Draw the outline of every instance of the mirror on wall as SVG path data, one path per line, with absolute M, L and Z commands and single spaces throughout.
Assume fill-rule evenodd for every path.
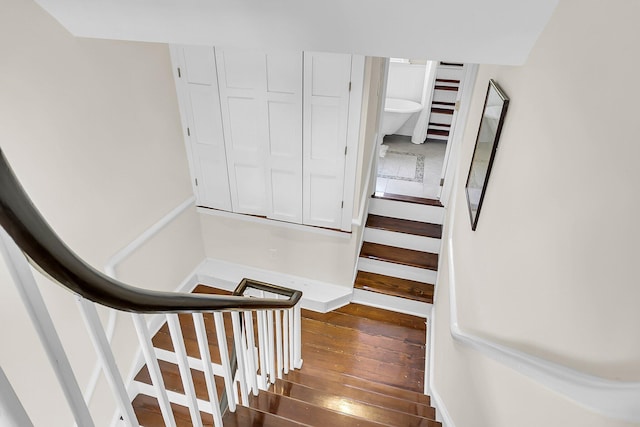
M 510 100 L 494 80 L 490 80 L 488 87 L 481 121 L 478 132 L 474 151 L 465 188 L 470 215 L 472 230 L 476 230 L 477 224 L 494 158 L 508 105 Z

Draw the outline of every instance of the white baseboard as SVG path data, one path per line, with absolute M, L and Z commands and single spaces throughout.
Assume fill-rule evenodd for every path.
M 303 294 L 301 307 L 315 311 L 325 313 L 348 304 L 351 300 L 353 288 L 291 275 L 224 261 L 212 259 L 206 259 L 201 265 L 197 275 L 200 283 L 207 285 L 227 285 L 234 284 L 233 288 L 245 277 L 301 291 Z
M 444 219 L 444 208 L 437 206 L 424 205 L 384 199 L 374 198 L 370 201 L 369 210 L 369 214 L 373 214 L 378 215 L 431 223 L 436 224 L 442 224 Z
M 358 261 L 358 269 L 362 271 L 410 280 L 428 284 L 436 284 L 437 272 L 432 270 L 410 266 L 403 265 L 379 260 L 361 257 Z
M 387 230 L 371 228 L 365 228 L 363 235 L 364 235 L 364 241 L 374 243 L 397 247 L 419 251 L 440 254 L 441 239 L 391 231 Z
M 435 388 L 434 390 L 432 383 L 430 392 L 431 392 L 430 396 L 431 400 L 431 406 L 436 409 L 436 420 L 441 422 L 444 427 L 455 427 L 455 424 L 452 419 L 446 407 L 442 398 Z
M 360 289 L 354 289 L 351 302 L 402 313 L 416 316 L 426 318 L 431 315 L 432 304 L 400 298 Z

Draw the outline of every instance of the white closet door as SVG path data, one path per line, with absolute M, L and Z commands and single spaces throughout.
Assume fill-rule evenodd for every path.
M 266 216 L 271 209 L 268 205 L 266 173 L 267 164 L 266 160 L 267 152 L 266 138 L 268 131 L 266 120 L 266 74 L 264 54 L 256 51 L 215 48 L 220 89 L 220 101 L 222 109 L 228 168 L 233 208 L 234 212 Z
M 214 52 L 212 47 L 181 47 L 173 46 L 171 52 L 180 70 L 177 82 L 177 91 L 183 115 L 187 128 L 187 144 L 196 185 L 197 205 L 226 210 L 231 210 L 231 203 L 221 114 Z
M 266 55 L 267 104 L 268 148 L 268 158 L 267 180 L 269 188 L 271 210 L 268 217 L 289 222 L 302 223 L 302 65 L 302 53 L 288 53 L 270 53 Z
M 303 224 L 333 228 L 342 228 L 343 195 L 348 121 L 349 97 L 349 88 L 351 77 L 351 55 L 339 54 L 304 52 L 304 118 L 303 171 L 304 175 L 303 186 Z
M 221 99 L 234 212 L 262 215 L 275 219 L 298 223 L 302 222 L 302 53 L 266 53 L 251 51 L 216 48 Z

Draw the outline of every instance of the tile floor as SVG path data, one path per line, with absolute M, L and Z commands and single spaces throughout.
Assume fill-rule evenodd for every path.
M 427 142 L 419 145 L 411 143 L 410 137 L 395 135 L 389 135 L 384 138 L 383 145 L 388 146 L 386 156 L 378 158 L 378 177 L 376 183 L 376 194 L 385 193 L 391 193 L 417 197 L 436 199 L 439 197 L 440 186 L 439 185 L 446 147 L 446 142 Z

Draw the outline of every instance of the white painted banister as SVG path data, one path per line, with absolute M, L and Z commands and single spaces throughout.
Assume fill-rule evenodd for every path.
M 108 259 L 104 267 L 105 274 L 114 279 L 117 279 L 116 267 L 151 238 L 155 235 L 195 203 L 195 196 L 192 195 L 161 218 L 155 223 L 150 226 L 137 237 L 118 251 Z M 84 395 L 86 402 L 90 402 L 95 391 L 101 370 L 101 366 L 99 361 L 95 366 L 85 389 Z M 117 319 L 117 311 L 110 310 L 105 333 L 108 342 L 110 343 L 114 335 Z
M 93 427 L 94 423 L 56 330 L 37 285 L 34 276 L 25 256 L 13 240 L 4 229 L 0 227 L 0 246 L 8 268 L 18 291 L 41 341 L 71 410 L 77 426 Z
M 248 390 L 246 377 L 247 373 L 245 353 L 245 349 L 242 338 L 242 332 L 240 320 L 240 314 L 236 312 L 231 312 L 235 349 L 238 361 L 237 366 L 237 372 L 240 388 L 242 405 L 248 406 Z
M 202 359 L 210 405 L 209 405 L 214 421 L 214 427 L 223 427 L 222 417 L 214 376 L 209 346 L 203 314 L 201 313 L 192 313 L 200 354 Z
M 178 314 L 167 314 L 167 321 L 174 349 L 177 357 L 178 365 L 183 386 L 184 392 L 186 396 L 192 424 L 195 427 L 203 427 L 196 396 L 195 388 L 193 382 L 193 378 L 191 373 L 182 332 L 178 316 Z
M 132 317 L 141 348 L 156 394 L 156 396 L 166 427 L 176 427 L 175 419 L 171 407 L 164 382 L 153 346 L 147 324 L 142 314 L 133 313 Z
M 557 392 L 587 409 L 610 418 L 630 422 L 640 423 L 640 382 L 629 382 L 612 380 L 591 375 L 501 344 L 473 334 L 463 329 L 459 322 L 458 317 L 453 234 L 455 209 L 452 205 L 453 211 L 448 225 L 447 240 L 448 245 L 447 258 L 449 265 L 450 332 L 453 339 L 472 348 Z M 433 376 L 429 379 L 433 382 Z
M 123 421 L 127 427 L 138 427 L 138 422 L 119 370 L 116 364 L 114 356 L 101 323 L 94 303 L 81 297 L 77 296 L 77 301 L 83 318 L 108 383 L 116 400 L 119 411 Z
M 229 409 L 231 412 L 235 412 L 237 399 L 234 391 L 235 389 L 233 385 L 234 383 L 229 356 L 228 348 L 226 339 L 223 312 L 214 312 L 214 321 L 219 350 L 223 372 L 223 376 L 225 380 L 225 387 Z
M 5 374 L 0 366 L 0 426 L 15 427 L 33 427 L 33 424 Z

